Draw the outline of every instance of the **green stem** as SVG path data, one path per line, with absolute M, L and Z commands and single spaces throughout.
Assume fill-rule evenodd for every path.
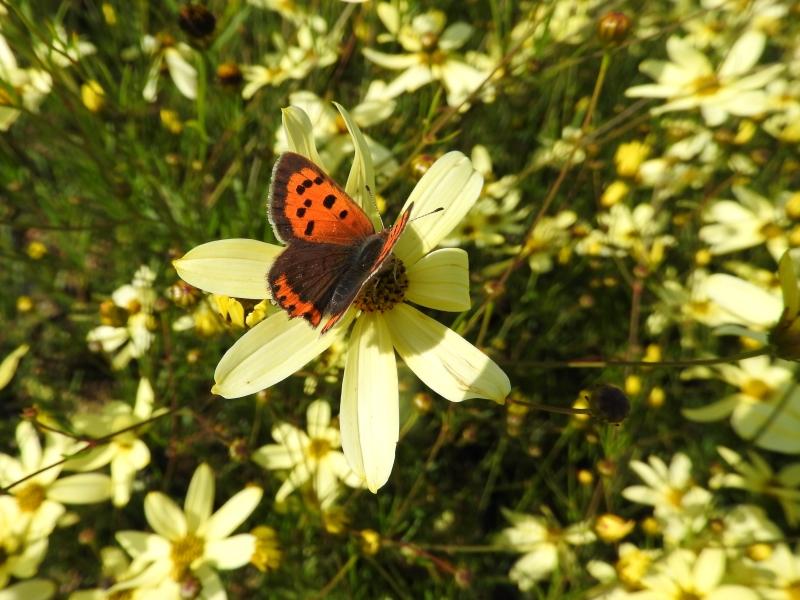
M 540 368 L 604 368 L 617 366 L 628 367 L 646 367 L 650 368 L 663 367 L 685 367 L 724 364 L 732 362 L 770 354 L 772 346 L 765 346 L 758 349 L 746 351 L 732 356 L 701 359 L 687 359 L 660 361 L 656 362 L 646 361 L 618 360 L 583 360 L 561 361 L 519 361 L 512 364 L 518 366 Z

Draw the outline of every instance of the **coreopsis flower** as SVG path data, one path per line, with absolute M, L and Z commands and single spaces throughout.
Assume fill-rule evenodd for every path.
M 702 227 L 699 232 L 700 239 L 708 245 L 712 254 L 720 255 L 764 244 L 775 259 L 779 260 L 788 247 L 787 220 L 783 209 L 775 203 L 743 186 L 733 186 L 733 193 L 739 201 L 727 200 L 719 200 L 710 205 L 703 217 L 708 224 Z
M 668 222 L 668 214 L 657 214 L 652 204 L 640 203 L 632 210 L 624 204 L 617 204 L 611 207 L 608 212 L 597 214 L 597 220 L 600 228 L 591 232 L 576 244 L 575 249 L 578 254 L 593 256 L 616 256 L 621 257 L 629 255 L 642 264 L 654 266 L 662 262 L 667 248 L 675 244 L 674 236 L 662 233 Z
M 101 444 L 69 461 L 64 467 L 69 470 L 92 471 L 109 464 L 113 489 L 112 499 L 115 506 L 123 506 L 128 503 L 136 474 L 140 470 L 144 469 L 150 462 L 150 451 L 146 444 L 138 437 L 142 430 L 134 428 L 135 425 L 163 413 L 164 409 L 153 412 L 154 393 L 148 378 L 141 378 L 138 387 L 134 407 L 122 401 L 113 401 L 105 404 L 99 412 L 76 414 L 71 419 L 76 431 L 96 439 L 102 438 L 121 431 L 105 443 Z
M 19 527 L 19 522 L 23 519 L 22 510 L 12 496 L 0 496 L 0 590 L 6 590 L 11 578 L 28 579 L 36 574 L 48 548 L 48 539 L 46 535 L 35 537 L 27 530 Z M 4 593 L 0 591 L 0 599 Z
M 565 250 L 568 257 L 571 250 L 571 235 L 570 230 L 577 220 L 577 216 L 573 211 L 565 210 L 559 212 L 552 216 L 543 216 L 535 225 L 530 236 L 526 239 L 523 251 L 532 272 L 539 274 L 551 271 L 554 267 L 554 259 L 563 260 Z
M 383 92 L 384 98 L 394 98 L 406 92 L 412 92 L 433 81 L 440 81 L 447 93 L 447 103 L 452 107 L 461 106 L 487 79 L 491 71 L 488 57 L 475 52 L 462 55 L 457 52 L 473 34 L 474 28 L 465 22 L 456 22 L 446 27 L 446 16 L 442 11 L 433 10 L 417 15 L 409 22 L 405 13 L 401 13 L 397 5 L 384 2 L 378 5 L 377 14 L 390 34 L 379 39 L 397 41 L 407 53 L 389 54 L 365 47 L 363 53 L 369 60 L 382 67 L 403 72 L 387 85 Z M 485 101 L 491 101 L 493 97 L 492 87 L 488 84 L 480 96 Z
M 800 462 L 785 465 L 776 473 L 765 459 L 759 454 L 753 451 L 747 451 L 750 462 L 733 450 L 720 445 L 717 450 L 728 465 L 734 469 L 735 473 L 718 473 L 710 480 L 709 485 L 713 488 L 719 488 L 723 487 L 741 489 L 754 494 L 760 494 L 771 497 L 779 502 L 790 526 L 796 526 L 800 521 Z
M 570 166 L 582 163 L 586 157 L 585 149 L 581 146 L 584 135 L 580 128 L 567 126 L 562 129 L 560 138 L 542 136 L 539 141 L 539 147 L 534 154 L 533 163 L 536 168 L 548 167 L 554 169 L 561 169 L 569 160 Z
M 482 145 L 475 145 L 472 150 L 471 159 L 474 167 L 483 177 L 485 183 L 479 198 L 471 210 L 442 244 L 448 246 L 460 245 L 466 241 L 474 242 L 477 247 L 497 246 L 506 243 L 509 238 L 522 233 L 524 229 L 522 222 L 530 212 L 530 207 L 518 208 L 522 195 L 516 175 L 506 175 L 497 179 L 494 172 L 491 157 L 487 149 Z
M 576 558 L 571 547 L 593 543 L 596 538 L 589 522 L 579 522 L 562 529 L 553 519 L 503 510 L 504 515 L 513 526 L 502 530 L 498 540 L 499 544 L 511 551 L 524 554 L 513 566 L 509 574 L 510 579 L 515 582 L 522 591 L 528 591 L 538 582 L 546 578 L 557 568 L 566 569 L 573 565 Z
M 71 66 L 82 58 L 96 53 L 96 47 L 91 43 L 81 38 L 75 33 L 68 34 L 62 25 L 56 25 L 53 31 L 54 35 L 49 44 L 41 43 L 36 45 L 34 49 L 40 60 L 51 63 L 57 67 L 64 68 Z
M 310 481 L 322 508 L 326 509 L 335 503 L 340 490 L 339 482 L 350 487 L 363 487 L 363 479 L 351 469 L 343 453 L 337 449 L 341 446 L 340 434 L 338 428 L 330 426 L 331 414 L 330 406 L 326 401 L 318 400 L 310 404 L 307 410 L 307 433 L 287 423 L 278 423 L 272 430 L 272 438 L 279 443 L 265 445 L 254 451 L 251 457 L 256 463 L 268 470 L 289 470 L 289 475 L 276 493 L 275 502 L 282 502 L 295 490 Z
M 764 600 L 793 600 L 796 595 L 800 578 L 800 555 L 795 549 L 794 553 L 787 544 L 781 543 L 774 546 L 769 556 L 765 560 L 759 561 L 758 568 L 766 570 L 770 577 L 769 581 L 759 582 L 758 590 Z
M 730 583 L 731 575 L 727 570 L 729 566 L 724 548 L 704 548 L 698 553 L 685 549 L 676 549 L 653 566 L 653 572 L 641 578 L 642 591 L 634 592 L 627 596 L 632 600 L 678 600 L 691 597 L 707 600 L 759 600 L 759 595 L 747 586 Z
M 87 338 L 88 344 L 99 346 L 106 353 L 116 353 L 112 359 L 112 368 L 123 369 L 132 359 L 142 357 L 149 348 L 154 338 L 152 331 L 154 327 L 152 311 L 156 293 L 152 286 L 156 275 L 146 266 L 141 266 L 135 274 L 132 283 L 123 285 L 112 293 L 111 303 L 100 308 L 105 310 L 104 319 L 107 323 L 88 331 Z
M 146 35 L 141 39 L 141 50 L 153 60 L 148 73 L 145 86 L 142 93 L 144 99 L 148 102 L 154 102 L 157 97 L 159 79 L 164 63 L 171 78 L 182 95 L 191 100 L 195 99 L 197 95 L 197 71 L 191 63 L 195 60 L 195 51 L 185 43 L 177 43 L 167 33 L 156 36 Z
M 707 490 L 695 484 L 691 476 L 691 461 L 684 453 L 676 453 L 668 466 L 661 458 L 654 455 L 649 456 L 647 463 L 636 460 L 630 462 L 631 469 L 644 481 L 645 485 L 636 485 L 625 488 L 622 493 L 625 498 L 633 502 L 653 506 L 655 516 L 663 525 L 665 538 L 671 542 L 680 541 L 690 533 L 699 531 L 707 522 L 712 495 Z
M 510 390 L 509 378 L 491 359 L 456 333 L 410 305 L 408 301 L 444 311 L 463 311 L 469 307 L 467 253 L 454 247 L 432 251 L 470 209 L 480 193 L 482 181 L 466 157 L 455 151 L 441 157 L 423 176 L 407 200 L 419 215 L 441 208 L 437 214 L 409 222 L 394 249 L 397 267 L 380 276 L 363 293 L 368 301 L 356 301 L 331 332 L 322 335 L 302 319 L 290 320 L 283 310 L 253 327 L 225 354 L 216 369 L 213 392 L 229 398 L 252 394 L 283 380 L 332 345 L 352 324 L 342 386 L 340 423 L 343 451 L 353 469 L 364 478 L 373 493 L 389 479 L 399 435 L 399 394 L 395 350 L 423 382 L 446 399 L 457 402 L 470 398 L 487 398 L 502 402 Z M 253 240 L 224 240 L 201 245 L 174 263 L 179 275 L 195 287 L 236 297 L 264 299 L 268 294 L 264 275 L 283 247 Z M 357 126 L 342 108 L 342 115 L 355 137 L 356 157 L 345 191 L 363 203 L 366 187 L 373 189 L 371 158 Z M 314 160 L 319 160 L 308 119 L 302 111 L 286 108 L 283 118 L 292 149 Z
M 52 89 L 52 77 L 46 71 L 33 68 L 20 68 L 13 53 L 4 36 L 0 33 L 0 131 L 6 131 L 14 123 L 21 113 L 21 108 L 35 113 Z
M 277 51 L 264 55 L 260 65 L 242 65 L 241 69 L 245 82 L 241 96 L 246 100 L 252 98 L 259 89 L 266 85 L 277 86 L 289 79 L 303 79 L 314 70 L 333 64 L 339 56 L 337 51 L 338 39 L 336 32 L 329 32 L 327 22 L 318 15 L 297 17 L 296 22 L 297 29 L 293 46 L 283 36 L 275 34 L 272 41 Z
M 217 571 L 236 569 L 248 564 L 256 549 L 256 537 L 250 534 L 231 535 L 253 512 L 261 500 L 263 490 L 255 486 L 249 486 L 236 494 L 212 514 L 215 491 L 214 473 L 208 465 L 201 463 L 191 479 L 182 511 L 165 493 L 149 492 L 144 503 L 145 516 L 154 533 L 135 531 L 120 531 L 115 538 L 133 559 L 131 566 L 136 575 L 118 582 L 107 591 L 111 598 L 128 590 L 146 589 L 153 594 L 148 597 L 166 600 L 182 600 L 182 589 L 190 588 L 196 591 L 195 598 L 220 600 L 227 597 Z
M 290 94 L 289 104 L 303 110 L 308 116 L 312 124 L 316 144 L 320 147 L 320 157 L 331 172 L 336 172 L 342 160 L 353 153 L 354 146 L 346 125 L 340 115 L 329 103 L 310 91 L 301 91 Z M 354 107 L 350 114 L 359 127 L 363 129 L 384 121 L 391 116 L 395 108 L 396 102 L 390 99 L 371 99 L 369 90 L 365 100 Z M 370 150 L 372 160 L 380 172 L 390 175 L 397 169 L 398 165 L 390 150 L 365 133 L 364 138 Z M 274 149 L 276 155 L 290 149 L 284 128 L 278 128 Z M 371 90 L 377 87 L 372 83 Z
M 19 452 L 19 459 L 0 452 L 0 488 L 16 484 L 8 490 L 19 508 L 19 517 L 13 521 L 13 531 L 32 540 L 45 538 L 55 529 L 58 520 L 65 512 L 64 504 L 92 504 L 106 501 L 111 495 L 111 480 L 107 475 L 88 473 L 60 477 L 63 467 L 62 457 L 75 449 L 75 441 L 60 434 L 47 433 L 46 444 L 43 449 L 34 426 L 29 422 L 21 421 L 16 429 L 16 439 Z
M 763 53 L 767 37 L 761 32 L 751 30 L 744 33 L 727 52 L 723 61 L 715 69 L 707 56 L 691 45 L 687 39 L 673 35 L 667 41 L 667 50 L 670 60 L 646 60 L 640 64 L 640 70 L 654 79 L 658 83 L 633 86 L 625 92 L 630 97 L 665 98 L 667 102 L 651 111 L 655 115 L 670 111 L 700 109 L 707 125 L 714 127 L 722 124 L 730 116 L 754 116 L 765 112 L 769 108 L 768 97 L 763 87 L 778 76 L 783 69 L 782 65 L 776 64 L 759 68 L 754 68 Z
M 598 594 L 590 597 L 594 600 L 612 600 L 628 598 L 628 593 L 642 589 L 641 580 L 649 571 L 652 564 L 661 557 L 662 551 L 658 549 L 641 549 L 630 543 L 622 543 L 618 550 L 618 559 L 613 565 L 599 560 L 590 560 L 586 565 L 586 570 L 608 588 Z
M 685 408 L 681 411 L 687 419 L 700 422 L 713 422 L 729 417 L 732 428 L 743 439 L 752 441 L 758 447 L 782 453 L 800 453 L 800 438 L 796 434 L 800 427 L 800 389 L 794 383 L 793 369 L 789 367 L 790 363 L 774 362 L 767 356 L 758 356 L 739 361 L 738 366 L 733 364 L 722 364 L 706 369 L 689 369 L 681 376 L 686 379 L 699 378 L 711 378 L 720 379 L 737 388 L 736 392 L 705 406 L 696 408 Z
M 28 352 L 29 348 L 28 344 L 23 344 L 3 358 L 2 362 L 0 362 L 0 391 L 9 384 L 17 370 L 20 361 L 24 355 Z
M 800 142 L 800 81 L 795 79 L 791 80 L 781 78 L 773 81 L 766 88 L 771 115 L 762 124 L 762 128 L 768 133 L 779 140 L 790 144 Z

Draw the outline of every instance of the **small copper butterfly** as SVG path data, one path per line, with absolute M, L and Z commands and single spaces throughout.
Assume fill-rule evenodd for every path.
M 280 156 L 274 165 L 268 201 L 268 216 L 276 237 L 287 245 L 269 269 L 267 280 L 272 297 L 291 317 L 303 317 L 315 328 L 325 315 L 329 318 L 320 331 L 324 334 L 344 315 L 364 286 L 383 266 L 408 223 L 412 205 L 408 206 L 392 227 L 377 232 L 368 216 L 354 200 L 317 165 L 299 154 L 288 152 Z

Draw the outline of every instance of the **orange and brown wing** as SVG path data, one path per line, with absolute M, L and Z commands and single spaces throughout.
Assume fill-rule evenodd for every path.
M 342 245 L 352 245 L 374 233 L 375 229 L 365 213 L 322 169 L 306 158 L 296 153 L 288 152 L 280 156 L 274 166 L 268 202 L 268 215 L 277 237 L 285 243 L 300 240 L 309 242 Z
M 409 220 L 414 203 L 412 201 L 404 212 L 400 215 L 395 223 L 390 229 L 386 230 L 386 239 L 382 248 L 375 261 L 372 271 L 377 270 L 389 256 L 404 230 Z
M 290 317 L 303 317 L 314 327 L 319 325 L 323 315 L 327 313 L 329 304 L 343 272 L 347 271 L 353 259 L 353 248 L 347 246 L 331 244 L 321 244 L 296 241 L 291 244 L 279 255 L 270 268 L 267 279 L 272 298 L 278 305 L 289 313 Z

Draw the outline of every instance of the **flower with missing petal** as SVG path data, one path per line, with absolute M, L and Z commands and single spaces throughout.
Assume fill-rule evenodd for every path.
M 133 559 L 130 568 L 136 575 L 119 582 L 107 590 L 111 597 L 123 596 L 126 590 L 146 589 L 153 592 L 150 597 L 165 600 L 182 600 L 185 589 L 191 589 L 196 592 L 191 598 L 223 600 L 227 597 L 217 570 L 237 569 L 249 563 L 256 549 L 256 537 L 250 534 L 231 535 L 253 512 L 261 500 L 263 490 L 255 486 L 249 486 L 232 497 L 212 515 L 215 491 L 214 473 L 208 465 L 201 463 L 192 477 L 182 510 L 167 496 L 159 492 L 150 492 L 145 499 L 144 508 L 147 521 L 155 532 L 123 531 L 116 534 L 117 540 Z
M 352 467 L 374 492 L 388 480 L 399 435 L 399 391 L 395 351 L 425 384 L 450 401 L 459 402 L 469 398 L 488 398 L 502 403 L 510 390 L 509 378 L 490 358 L 455 332 L 413 307 L 410 302 L 443 311 L 463 311 L 470 308 L 467 253 L 458 248 L 433 249 L 471 208 L 481 191 L 482 179 L 465 156 L 455 151 L 442 156 L 424 175 L 407 200 L 419 215 L 441 208 L 437 213 L 408 223 L 394 250 L 395 267 L 373 278 L 335 328 L 323 336 L 303 319 L 290 320 L 284 311 L 270 316 L 250 330 L 225 354 L 216 369 L 214 392 L 230 399 L 255 393 L 288 377 L 341 338 L 352 325 L 346 359 L 339 418 L 344 453 Z M 267 298 L 266 273 L 282 247 L 253 240 L 224 240 L 201 245 L 174 263 L 180 277 L 199 288 L 236 297 L 259 299 Z M 366 188 L 375 189 L 369 152 L 361 134 L 344 109 L 339 108 L 356 144 L 356 157 L 345 190 L 365 207 Z M 284 123 L 291 148 L 319 163 L 308 117 L 298 109 L 284 110 Z
M 148 72 L 146 83 L 142 94 L 144 99 L 149 102 L 153 102 L 157 99 L 158 83 L 162 68 L 162 64 L 166 63 L 167 71 L 181 94 L 188 99 L 194 100 L 197 95 L 197 71 L 191 63 L 195 58 L 195 51 L 185 43 L 176 43 L 174 39 L 166 33 L 158 36 L 145 35 L 141 42 L 141 47 L 144 52 L 152 57 L 153 62 Z
M 350 467 L 344 455 L 338 449 L 341 445 L 339 429 L 330 426 L 331 413 L 329 404 L 321 399 L 312 403 L 307 410 L 307 433 L 287 423 L 280 423 L 273 427 L 272 436 L 278 443 L 265 445 L 254 451 L 251 457 L 256 463 L 268 470 L 289 470 L 289 475 L 276 493 L 275 502 L 282 502 L 296 489 L 310 480 L 322 508 L 326 509 L 334 503 L 339 493 L 339 481 L 350 487 L 363 487 L 363 480 Z

